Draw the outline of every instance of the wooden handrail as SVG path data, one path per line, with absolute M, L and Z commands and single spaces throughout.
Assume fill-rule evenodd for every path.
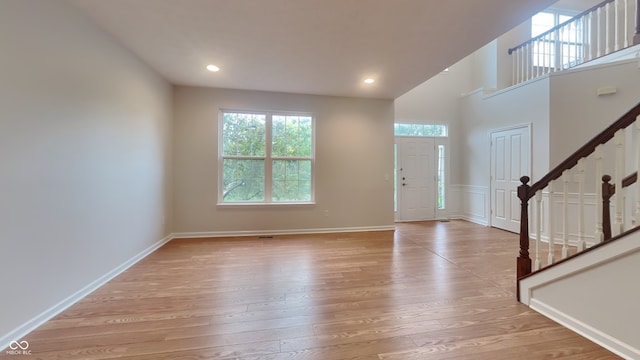
M 528 44 L 541 39 L 547 35 L 556 31 L 568 24 L 590 13 L 595 11 L 600 8 L 605 6 L 610 3 L 616 0 L 606 0 L 588 9 L 568 20 L 552 28 L 537 36 L 526 41 L 521 44 L 507 50 L 509 55 L 510 55 L 515 51 L 527 45 Z
M 639 173 L 635 172 L 626 177 L 622 180 L 622 187 L 627 187 L 633 184 L 637 181 L 638 175 L 638 174 Z
M 544 176 L 538 181 L 532 185 L 528 185 L 530 179 L 527 175 L 520 178 L 522 184 L 517 188 L 517 196 L 521 200 L 520 229 L 519 239 L 520 245 L 520 251 L 517 260 L 517 273 L 516 275 L 518 279 L 531 273 L 532 263 L 529 254 L 528 201 L 539 191 L 547 187 L 550 181 L 557 179 L 562 175 L 564 171 L 572 168 L 577 165 L 578 161 L 594 152 L 597 146 L 601 145 L 612 139 L 617 131 L 624 129 L 634 123 L 640 115 L 640 103 L 639 103 L 603 131 L 597 135 L 566 159 Z M 633 173 L 625 183 L 631 184 Z M 603 194 L 611 188 L 603 186 Z
M 597 135 L 566 159 L 530 187 L 528 191 L 527 199 L 532 198 L 536 192 L 543 189 L 548 186 L 549 182 L 560 177 L 564 171 L 573 167 L 577 164 L 578 160 L 589 155 L 594 152 L 597 146 L 603 144 L 612 139 L 616 132 L 627 127 L 632 124 L 640 114 L 640 102 L 606 129 Z

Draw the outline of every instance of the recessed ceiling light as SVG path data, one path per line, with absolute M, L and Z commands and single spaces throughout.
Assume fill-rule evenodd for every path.
M 369 84 L 371 84 L 375 82 L 376 81 L 372 78 L 368 78 L 364 80 L 364 83 Z
M 221 69 L 219 67 L 211 64 L 206 66 L 206 69 L 212 72 L 217 72 Z

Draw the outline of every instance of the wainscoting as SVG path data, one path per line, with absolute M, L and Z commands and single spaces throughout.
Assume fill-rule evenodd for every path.
M 451 212 L 451 217 L 455 219 L 463 219 L 480 225 L 489 226 L 490 222 L 490 207 L 489 188 L 484 186 L 466 185 L 450 185 L 449 192 L 452 207 Z
M 484 186 L 466 185 L 450 185 L 449 191 L 450 207 L 450 218 L 455 219 L 463 219 L 481 225 L 490 226 L 490 195 L 489 188 Z M 595 237 L 596 215 L 596 194 L 591 193 L 584 196 L 584 230 L 583 237 L 589 247 L 599 242 Z M 573 246 L 577 245 L 580 236 L 579 231 L 579 198 L 577 193 L 569 193 L 567 197 L 568 205 L 567 211 L 568 217 L 567 229 L 568 235 L 568 243 Z M 556 243 L 562 243 L 565 231 L 564 222 L 564 197 L 562 193 L 554 193 L 554 211 L 554 239 Z M 542 196 L 542 207 L 541 240 L 547 243 L 550 237 L 549 222 L 549 192 L 544 192 Z M 531 237 L 535 239 L 537 231 L 536 205 L 534 200 L 529 207 L 530 224 L 529 228 Z M 611 212 L 613 218 L 615 210 L 612 201 Z M 627 218 L 625 228 L 629 228 L 631 224 Z

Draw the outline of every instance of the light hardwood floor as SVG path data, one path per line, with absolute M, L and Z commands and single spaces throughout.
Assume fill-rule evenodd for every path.
M 615 355 L 532 311 L 515 300 L 515 259 L 517 255 L 517 235 L 460 221 L 397 224 L 396 232 L 347 233 L 318 235 L 174 240 L 24 338 L 29 341 L 33 359 L 270 359 L 366 360 L 371 359 L 619 359 Z

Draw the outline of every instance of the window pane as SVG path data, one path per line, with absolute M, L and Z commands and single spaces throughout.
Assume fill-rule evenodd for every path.
M 223 155 L 228 156 L 265 156 L 265 125 L 266 115 L 262 114 L 224 113 L 223 116 Z
M 273 201 L 311 201 L 311 160 L 274 160 L 272 169 L 273 187 L 272 193 Z
M 445 209 L 445 149 L 444 145 L 438 145 L 438 157 L 437 180 L 437 208 L 440 210 Z
M 555 25 L 555 15 L 552 13 L 544 12 L 540 12 L 532 17 L 532 37 L 535 37 L 554 27 Z
M 447 136 L 446 131 L 446 126 L 442 125 L 425 125 L 426 130 L 425 131 L 425 136 L 431 136 L 438 137 Z
M 406 136 L 429 137 L 447 137 L 447 125 L 421 124 L 417 124 L 395 123 L 394 126 L 394 132 L 396 136 Z
M 397 158 L 397 144 L 394 144 L 394 212 L 397 212 L 397 193 L 398 175 L 397 177 L 398 172 L 398 168 L 397 163 L 398 165 Z
M 249 202 L 264 201 L 264 160 L 251 160 L 223 159 L 223 201 L 228 202 L 241 202 L 245 201 Z
M 425 136 L 424 131 L 424 125 L 420 124 L 411 124 L 411 136 Z
M 401 136 L 406 136 L 410 135 L 411 131 L 411 125 L 409 124 L 398 124 L 396 135 Z
M 558 25 L 563 23 L 571 19 L 572 17 L 573 16 L 563 15 L 559 15 L 559 21 Z
M 308 116 L 294 116 L 274 115 L 272 119 L 273 124 L 272 141 L 272 154 L 276 157 L 310 157 L 312 153 L 312 119 Z

